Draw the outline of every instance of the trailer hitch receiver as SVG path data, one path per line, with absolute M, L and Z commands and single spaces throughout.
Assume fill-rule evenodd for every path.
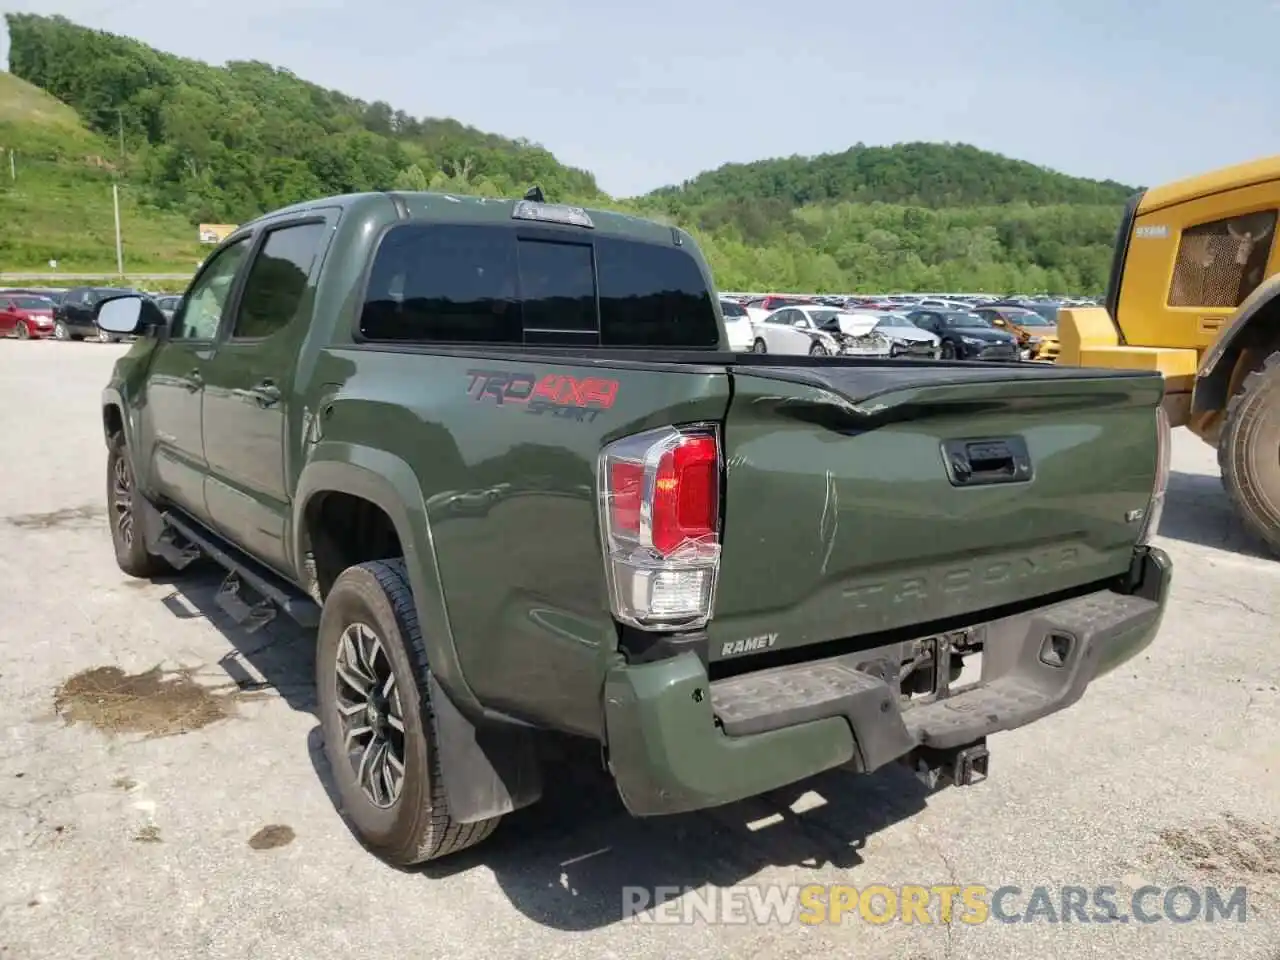
M 989 767 L 989 755 L 985 737 L 966 746 L 945 750 L 921 746 L 905 758 L 919 779 L 931 789 L 952 785 L 959 786 L 970 786 L 981 782 L 987 778 Z

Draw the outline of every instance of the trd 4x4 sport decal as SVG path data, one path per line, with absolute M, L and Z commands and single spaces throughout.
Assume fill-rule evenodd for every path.
M 514 404 L 524 406 L 527 413 L 541 415 L 546 413 L 579 421 L 592 422 L 601 411 L 610 409 L 615 401 L 618 389 L 617 380 L 595 377 L 576 378 L 567 374 L 553 373 L 543 374 L 494 370 L 473 369 L 466 371 L 470 381 L 467 392 L 476 402 L 491 402 L 502 405 Z

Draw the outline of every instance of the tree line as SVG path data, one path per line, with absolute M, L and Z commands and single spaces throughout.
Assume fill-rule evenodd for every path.
M 191 222 L 237 222 L 309 197 L 376 189 L 438 190 L 494 196 L 519 196 L 535 182 L 553 200 L 625 210 L 684 226 L 698 237 L 722 289 L 837 291 L 952 289 L 997 292 L 1096 292 L 1104 287 L 1114 233 L 1129 186 L 1076 178 L 959 144 L 858 145 L 842 153 L 731 164 L 640 198 L 618 200 L 604 195 L 590 172 L 565 165 L 540 144 L 479 131 L 456 120 L 413 117 L 385 102 L 367 103 L 260 62 L 231 62 L 222 68 L 166 54 L 131 39 L 81 27 L 61 17 L 8 13 L 11 72 L 72 106 L 91 130 L 127 146 L 123 158 L 109 157 L 156 208 L 183 213 Z

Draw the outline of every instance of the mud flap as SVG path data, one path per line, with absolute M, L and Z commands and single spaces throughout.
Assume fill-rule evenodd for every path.
M 478 727 L 458 710 L 433 675 L 428 675 L 429 696 L 436 723 L 436 747 L 452 820 L 470 824 L 499 816 L 533 804 L 542 795 L 542 779 L 534 733 L 530 729 L 507 724 Z

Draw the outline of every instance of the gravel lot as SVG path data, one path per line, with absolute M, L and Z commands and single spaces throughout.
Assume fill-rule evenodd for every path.
M 381 865 L 356 843 L 331 805 L 312 707 L 309 638 L 275 623 L 251 636 L 231 626 L 212 603 L 216 573 L 165 584 L 130 582 L 114 566 L 106 524 L 98 393 L 121 346 L 0 341 L 0 854 L 0 960 L 15 958 L 376 957 L 786 957 L 1020 958 L 1043 957 L 1280 958 L 1280 674 L 1276 654 L 1280 564 L 1261 559 L 1229 514 L 1210 449 L 1178 430 L 1171 498 L 1161 533 L 1177 565 L 1175 596 L 1162 635 L 1144 657 L 1101 681 L 1070 711 L 993 739 L 991 780 L 925 798 L 913 779 L 894 772 L 862 779 L 842 774 L 709 814 L 646 822 L 629 820 L 608 785 L 586 774 L 552 778 L 548 802 L 510 818 L 488 844 L 430 869 L 403 873 Z M 875 925 L 852 918 L 842 926 L 752 925 L 636 926 L 620 922 L 622 886 L 813 883 L 1115 886 L 1121 894 L 1146 884 L 1249 887 L 1247 923 Z

